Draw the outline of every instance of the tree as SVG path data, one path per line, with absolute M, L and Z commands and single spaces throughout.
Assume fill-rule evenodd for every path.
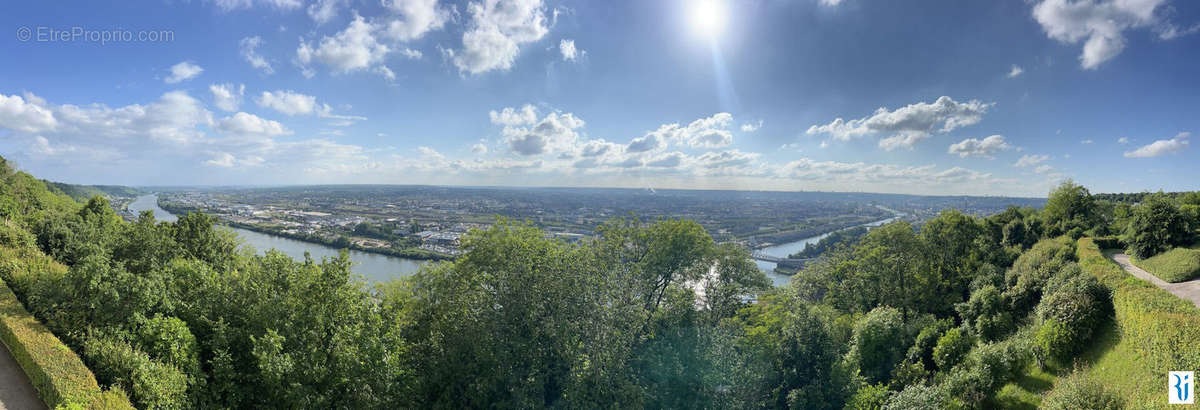
M 1042 212 L 1047 229 L 1047 235 L 1053 237 L 1069 233 L 1077 229 L 1081 232 L 1091 228 L 1095 219 L 1096 207 L 1090 192 L 1084 187 L 1068 179 L 1051 191 L 1045 207 Z
M 904 341 L 904 323 L 900 312 L 894 308 L 883 306 L 872 310 L 855 326 L 847 361 L 870 383 L 886 382 L 894 367 L 903 358 L 907 345 Z
M 939 369 L 949 369 L 960 362 L 971 349 L 974 345 L 975 341 L 969 333 L 963 332 L 961 328 L 953 328 L 940 337 L 933 351 L 933 358 Z
M 963 321 L 963 325 L 968 328 L 983 341 L 997 341 L 1016 328 L 1010 310 L 1010 305 L 996 286 L 988 284 L 972 293 L 970 299 L 966 302 L 956 305 L 956 309 Z
M 1163 195 L 1152 195 L 1144 202 L 1134 208 L 1124 232 L 1124 241 L 1133 255 L 1139 258 L 1148 258 L 1171 248 L 1190 244 L 1194 237 L 1190 221 L 1182 214 L 1177 206 Z

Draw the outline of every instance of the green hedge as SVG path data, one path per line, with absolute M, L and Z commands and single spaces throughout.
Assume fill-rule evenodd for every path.
M 28 376 L 42 399 L 49 407 L 127 409 L 133 409 L 128 400 L 120 391 L 102 392 L 94 376 L 75 353 L 65 345 L 27 311 L 6 284 L 0 279 L 0 340 L 9 350 Z
M 1171 370 L 1187 370 L 1200 371 L 1200 310 L 1191 303 L 1130 275 L 1102 254 L 1096 244 L 1089 237 L 1078 240 L 1077 255 L 1081 266 L 1113 291 L 1112 295 L 1115 315 L 1123 343 L 1128 343 L 1140 354 L 1139 360 L 1158 378 Z M 1165 406 L 1165 394 L 1161 399 Z

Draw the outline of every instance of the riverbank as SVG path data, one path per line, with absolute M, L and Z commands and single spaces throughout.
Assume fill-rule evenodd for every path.
M 434 261 L 454 260 L 453 256 L 415 248 L 400 249 L 371 247 L 365 247 L 352 243 L 341 243 L 336 239 L 329 239 L 322 236 L 285 232 L 281 229 L 275 229 L 268 227 L 222 220 L 218 219 L 220 224 L 233 228 L 237 228 L 259 233 L 320 245 L 336 249 L 348 249 L 362 252 L 415 260 Z M 157 205 L 168 212 L 177 215 L 184 215 L 189 212 L 201 211 L 195 208 L 174 206 L 158 201 Z
M 761 249 L 785 246 L 791 243 L 802 242 L 812 237 L 819 236 L 853 227 L 871 224 L 879 220 L 885 220 L 896 216 L 884 217 L 876 215 L 845 222 L 813 228 L 751 237 L 745 239 L 753 244 L 749 245 L 753 249 Z M 774 255 L 773 256 L 786 257 L 789 255 Z

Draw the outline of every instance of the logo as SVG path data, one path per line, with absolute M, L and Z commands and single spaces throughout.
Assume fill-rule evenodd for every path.
M 1169 404 L 1194 404 L 1194 392 L 1193 386 L 1194 376 L 1192 371 L 1170 371 L 1168 377 Z

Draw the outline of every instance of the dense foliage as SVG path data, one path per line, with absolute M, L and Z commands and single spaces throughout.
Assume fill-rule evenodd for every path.
M 815 258 L 839 246 L 851 246 L 858 242 L 868 231 L 867 227 L 861 226 L 835 231 L 827 235 L 816 242 L 807 244 L 801 251 L 788 256 L 790 258 Z
M 120 387 L 142 408 L 596 408 L 979 408 L 1034 363 L 1069 363 L 1113 314 L 1107 288 L 1078 268 L 1074 241 L 1046 237 L 1088 229 L 1105 213 L 1082 187 L 1067 183 L 1054 192 L 1046 212 L 1014 208 L 983 219 L 948 209 L 917 228 L 899 221 L 870 230 L 854 245 L 835 247 L 776 290 L 739 245 L 716 243 L 700 225 L 692 221 L 618 219 L 599 227 L 595 238 L 569 244 L 525 223 L 505 220 L 465 236 L 461 258 L 432 266 L 411 277 L 370 287 L 354 275 L 348 257 L 297 261 L 275 251 L 258 256 L 239 248 L 235 237 L 204 214 L 191 213 L 174 222 L 158 222 L 147 212 L 131 223 L 120 220 L 102 197 L 81 205 L 53 194 L 35 180 L 9 171 L 0 204 L 15 228 L 0 232 L 4 249 L 47 256 L 66 269 L 0 269 L 0 274 L 32 313 L 81 356 L 103 385 Z

